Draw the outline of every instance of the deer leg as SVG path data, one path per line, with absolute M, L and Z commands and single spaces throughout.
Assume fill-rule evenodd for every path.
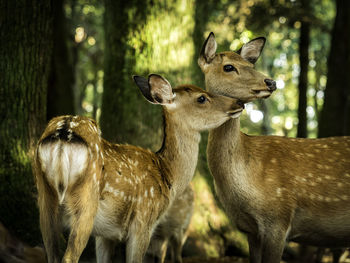
M 167 239 L 163 236 L 158 236 L 154 235 L 152 238 L 146 254 L 143 262 L 146 263 L 152 263 L 156 262 L 163 263 L 165 258 L 167 246 Z
M 286 237 L 285 232 L 279 230 L 277 231 L 272 231 L 267 235 L 264 236 L 262 255 L 262 263 L 280 263 L 282 257 L 283 251 L 285 244 L 285 239 Z
M 138 263 L 142 262 L 143 259 L 149 245 L 150 241 L 151 232 L 149 229 L 139 228 L 133 228 L 134 230 L 129 237 L 127 241 L 126 248 L 126 263 Z
M 62 262 L 69 263 L 78 262 L 79 258 L 85 247 L 92 231 L 94 220 L 96 214 L 98 202 L 98 196 L 97 191 L 94 191 L 91 184 L 89 188 L 85 186 L 83 190 L 81 188 L 76 192 L 80 195 L 74 194 L 69 195 L 73 198 L 69 201 L 73 203 L 68 207 L 73 207 L 71 210 L 71 229 L 69 237 L 66 251 Z
M 51 193 L 44 193 L 40 190 L 39 195 L 40 221 L 40 226 L 42 234 L 44 244 L 47 256 L 48 263 L 59 263 L 59 249 L 60 229 L 60 225 L 58 221 L 59 211 L 57 196 Z
M 182 263 L 182 256 L 183 238 L 182 233 L 172 237 L 170 241 L 172 254 L 171 256 L 172 260 L 172 263 Z
M 96 249 L 96 257 L 97 263 L 110 263 L 112 262 L 112 258 L 114 254 L 115 244 L 115 242 L 111 240 L 104 238 L 100 236 L 97 236 L 95 241 Z
M 262 241 L 258 234 L 248 234 L 249 252 L 249 262 L 252 263 L 261 263 L 262 261 Z

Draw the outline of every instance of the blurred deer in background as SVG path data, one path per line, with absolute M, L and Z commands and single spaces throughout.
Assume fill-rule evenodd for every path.
M 153 74 L 147 79 L 137 76 L 133 77 L 143 95 L 150 103 L 162 105 L 164 116 L 164 138 L 162 148 L 156 153 L 135 146 L 112 144 L 102 139 L 96 123 L 88 118 L 75 116 L 61 116 L 51 120 L 38 143 L 35 161 L 35 166 L 41 229 L 49 263 L 59 261 L 58 237 L 62 218 L 65 225 L 70 227 L 69 241 L 62 262 L 77 262 L 86 244 L 91 233 L 96 236 L 96 246 L 97 262 L 110 262 L 116 241 L 126 242 L 126 263 L 140 263 L 148 247 L 151 234 L 175 199 L 181 196 L 193 177 L 197 161 L 200 136 L 200 131 L 217 127 L 229 119 L 239 117 L 244 107 L 238 100 L 208 93 L 195 86 L 185 85 L 173 89 L 167 80 L 158 75 Z
M 236 118 L 209 132 L 207 152 L 209 166 L 215 181 L 217 194 L 226 211 L 241 230 L 247 233 L 248 237 L 251 263 L 275 263 L 280 262 L 283 249 L 286 240 L 317 246 L 340 247 L 349 246 L 350 242 L 350 137 L 335 137 L 319 139 L 304 139 L 273 136 L 248 136 L 240 131 L 240 119 Z M 198 62 L 205 76 L 206 89 L 210 92 L 235 98 L 246 102 L 261 98 L 267 98 L 276 88 L 275 82 L 254 70 L 254 64 L 260 55 L 265 43 L 265 38 L 257 38 L 243 45 L 238 53 L 230 52 L 216 53 L 216 41 L 212 32 L 204 43 Z
M 194 194 L 191 186 L 189 185 L 180 196 L 176 198 L 166 212 L 153 233 L 151 241 L 145 257 L 144 263 L 158 262 L 163 263 L 166 255 L 168 244 L 171 252 L 171 262 L 182 263 L 182 248 L 187 238 L 187 230 L 191 220 L 194 204 Z

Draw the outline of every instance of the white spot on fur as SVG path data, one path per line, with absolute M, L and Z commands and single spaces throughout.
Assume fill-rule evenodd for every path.
M 270 161 L 272 162 L 270 163 L 276 163 L 278 161 L 274 158 L 273 157 Z
M 74 121 L 70 122 L 70 128 L 74 128 L 78 126 L 80 124 L 77 122 L 72 122 Z
M 277 188 L 276 191 L 277 197 L 281 197 L 282 193 L 282 192 L 281 188 Z
M 105 184 L 104 191 L 109 192 L 115 195 L 116 196 L 117 196 L 121 193 L 120 192 L 119 190 L 114 188 L 110 186 L 108 182 Z
M 154 190 L 153 185 L 150 189 L 150 193 L 152 198 L 154 197 Z
M 62 121 L 57 122 L 57 129 L 58 129 L 62 128 L 63 124 L 64 126 L 65 120 L 60 120 Z

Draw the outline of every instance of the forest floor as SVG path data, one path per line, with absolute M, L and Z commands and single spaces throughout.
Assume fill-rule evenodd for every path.
M 231 257 L 215 258 L 204 259 L 199 257 L 184 257 L 183 259 L 183 263 L 249 263 L 249 262 L 248 258 Z M 333 263 L 331 255 L 325 255 L 323 258 L 322 263 Z M 281 263 L 300 263 L 298 259 L 297 261 L 293 260 L 295 261 L 281 261 Z M 81 263 L 93 263 L 96 261 L 81 261 Z M 345 263 L 346 263 L 350 262 L 350 259 L 346 259 L 340 262 Z M 165 263 L 171 263 L 170 261 L 166 260 Z

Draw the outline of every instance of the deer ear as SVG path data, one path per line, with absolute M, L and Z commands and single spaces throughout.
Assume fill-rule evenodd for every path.
M 174 96 L 171 85 L 166 79 L 159 75 L 155 74 L 150 74 L 148 78 L 148 82 L 150 89 L 150 93 L 154 101 L 153 103 L 156 103 L 164 105 L 172 104 Z
M 198 65 L 202 68 L 203 68 L 205 64 L 209 64 L 215 57 L 217 47 L 217 43 L 216 43 L 214 34 L 215 33 L 211 32 L 206 40 L 203 45 L 201 50 L 200 55 L 198 59 Z
M 143 77 L 139 76 L 133 76 L 133 79 L 136 84 L 139 88 L 144 97 L 150 102 L 153 103 L 155 103 L 153 97 L 151 95 L 150 91 L 150 87 L 147 79 Z
M 260 56 L 266 41 L 266 38 L 262 37 L 258 37 L 260 38 L 256 38 L 243 45 L 237 52 L 237 53 L 241 55 L 241 57 L 253 64 L 258 60 L 259 56 Z

